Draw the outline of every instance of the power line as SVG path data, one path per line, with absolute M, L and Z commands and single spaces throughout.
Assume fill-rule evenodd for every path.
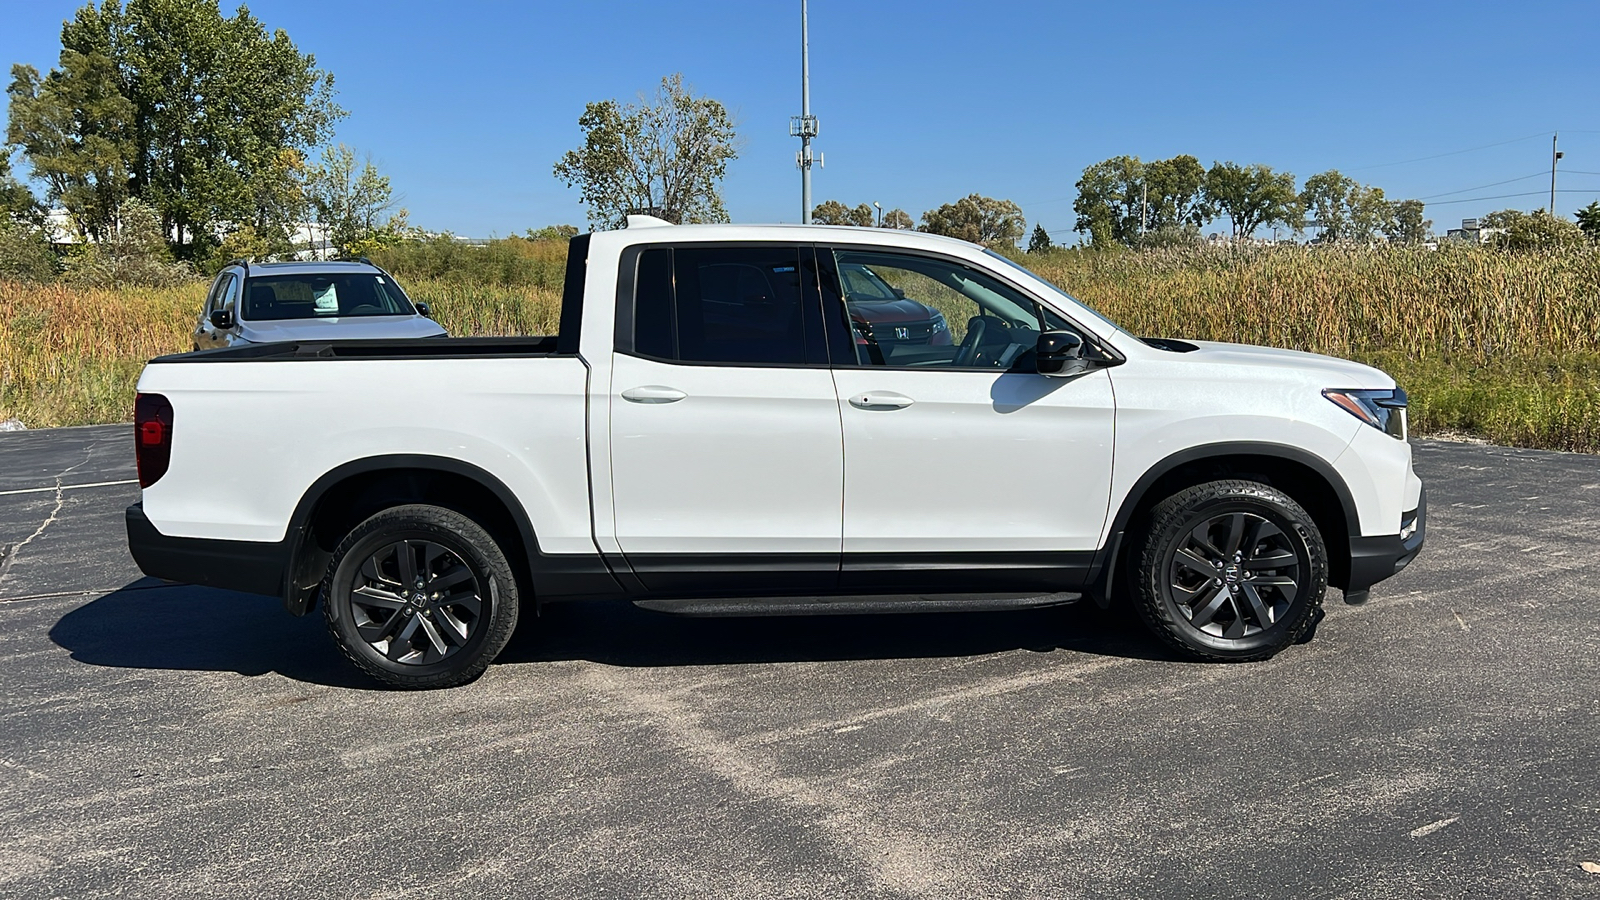
M 1542 170 L 1531 174 L 1503 181 L 1462 189 L 1451 191 L 1425 197 L 1415 198 L 1419 200 L 1427 200 L 1437 197 L 1441 197 L 1489 188 L 1545 175 L 1546 171 Z
M 1452 156 L 1524 141 L 1551 135 L 1554 132 L 1542 132 L 1522 137 L 1485 145 L 1416 158 L 1398 161 L 1352 168 L 1347 170 L 1352 172 L 1401 165 Z
M 1502 199 L 1531 196 L 1546 196 L 1549 191 L 1534 191 L 1502 195 L 1498 195 L 1443 201 L 1429 205 L 1434 206 Z M 1574 193 L 1597 194 L 1595 189 L 1559 189 L 1555 193 Z

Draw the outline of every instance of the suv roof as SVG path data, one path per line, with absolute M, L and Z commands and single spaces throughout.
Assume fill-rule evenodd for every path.
M 381 269 L 367 261 L 295 261 L 252 263 L 246 265 L 238 261 L 229 263 L 223 269 L 236 269 L 250 273 L 258 273 L 282 275 L 306 275 L 360 272 L 375 274 L 385 274 Z

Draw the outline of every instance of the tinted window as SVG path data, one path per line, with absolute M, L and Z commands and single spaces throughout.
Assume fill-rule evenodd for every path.
M 398 315 L 409 315 L 414 313 L 410 303 L 394 282 L 385 276 L 371 273 L 340 273 L 334 274 L 271 275 L 253 276 L 248 279 L 243 318 L 247 320 L 275 320 Z
M 765 248 L 679 248 L 672 250 L 646 250 L 640 257 L 635 290 L 634 352 L 677 361 L 760 364 L 803 364 L 807 361 L 804 284 L 799 247 Z

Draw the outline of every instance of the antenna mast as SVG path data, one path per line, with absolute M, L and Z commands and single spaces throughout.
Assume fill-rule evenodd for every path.
M 797 165 L 801 172 L 802 202 L 802 223 L 812 224 L 811 181 L 811 168 L 814 162 L 810 144 L 812 139 L 818 135 L 818 121 L 810 112 L 807 0 L 801 0 L 801 13 L 802 35 L 801 43 L 802 79 L 802 115 L 791 118 L 791 135 L 801 138 L 801 149 L 797 154 Z M 820 165 L 821 160 L 819 154 L 816 160 Z

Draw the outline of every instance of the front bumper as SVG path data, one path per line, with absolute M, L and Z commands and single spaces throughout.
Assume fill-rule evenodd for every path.
M 140 569 L 147 575 L 171 581 L 273 596 L 282 596 L 288 557 L 286 542 L 271 543 L 175 537 L 162 534 L 143 512 L 141 500 L 126 509 L 126 521 L 129 549 Z
M 1407 566 L 1419 553 L 1425 541 L 1426 529 L 1426 492 L 1425 486 L 1419 496 L 1417 509 L 1402 515 L 1402 533 L 1373 537 L 1350 536 L 1350 562 L 1348 583 L 1345 588 L 1346 602 L 1354 604 L 1364 602 L 1371 586 L 1396 574 Z M 1405 534 L 1406 528 L 1415 525 L 1410 534 Z

